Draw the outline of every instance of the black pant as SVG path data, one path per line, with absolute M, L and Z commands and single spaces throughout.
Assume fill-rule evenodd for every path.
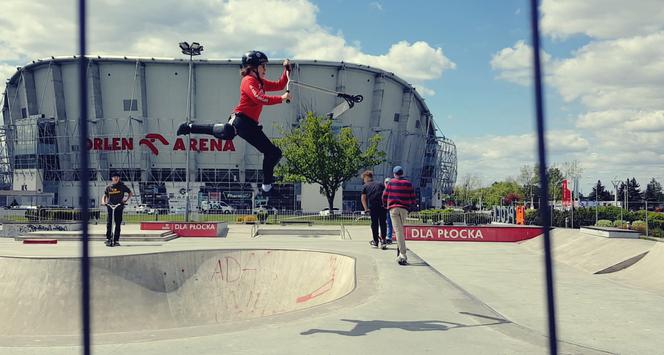
M 274 182 L 274 168 L 278 163 L 282 156 L 282 151 L 275 145 L 274 145 L 264 133 L 261 126 L 251 119 L 241 114 L 236 114 L 236 119 L 234 123 L 238 135 L 254 147 L 259 151 L 264 154 L 263 165 L 263 184 L 270 184 Z
M 387 211 L 382 207 L 370 207 L 371 227 L 373 239 L 375 244 L 378 245 L 379 239 L 379 226 L 380 228 L 380 240 L 384 240 L 386 236 L 387 225 L 386 221 L 387 217 Z
M 270 141 L 268 137 L 263 132 L 262 127 L 252 119 L 241 113 L 234 113 L 236 118 L 233 124 L 238 135 L 254 147 L 264 155 L 263 164 L 263 184 L 270 184 L 274 182 L 274 168 L 278 163 L 282 156 L 282 151 Z M 193 124 L 190 129 L 190 133 L 215 135 L 214 124 Z
M 116 207 L 114 213 L 110 206 L 107 205 L 107 210 L 108 214 L 107 225 L 106 237 L 109 241 L 113 240 L 114 242 L 118 242 L 120 236 L 124 205 L 120 205 Z M 115 222 L 114 234 L 113 235 L 111 230 L 112 226 L 112 218 L 114 218 Z

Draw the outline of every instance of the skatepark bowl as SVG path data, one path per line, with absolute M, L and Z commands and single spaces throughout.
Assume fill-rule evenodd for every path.
M 101 257 L 91 258 L 91 275 L 93 280 L 91 292 L 92 308 L 92 328 L 95 334 L 135 332 L 153 332 L 161 330 L 210 325 L 253 319 L 305 309 L 333 301 L 352 292 L 355 287 L 355 258 L 324 252 L 289 250 L 230 250 L 201 250 Z M 32 337 L 39 336 L 78 337 L 81 331 L 80 302 L 80 260 L 76 258 L 41 258 L 1 257 L 0 262 L 0 278 L 3 282 L 0 291 L 0 303 L 13 307 L 0 307 L 0 333 L 5 337 Z

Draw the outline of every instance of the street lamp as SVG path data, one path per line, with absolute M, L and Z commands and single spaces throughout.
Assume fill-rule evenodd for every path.
M 204 49 L 204 47 L 197 42 L 193 42 L 190 46 L 188 42 L 181 42 L 180 41 L 179 46 L 181 49 L 183 54 L 192 56 L 200 55 L 201 53 Z
M 188 76 L 187 99 L 187 103 L 186 120 L 187 124 L 191 124 L 191 110 L 192 102 L 191 104 L 192 80 L 193 56 L 201 55 L 201 53 L 205 48 L 197 42 L 192 42 L 191 46 L 188 42 L 180 42 L 179 45 L 182 53 L 189 56 L 189 71 Z M 185 221 L 189 222 L 190 208 L 190 163 L 189 165 L 191 145 L 189 141 L 186 144 L 186 194 Z

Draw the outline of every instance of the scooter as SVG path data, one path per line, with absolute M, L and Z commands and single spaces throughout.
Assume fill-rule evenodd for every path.
M 111 221 L 111 239 L 106 241 L 106 246 L 110 247 L 114 246 L 113 242 L 114 236 L 115 222 L 114 213 L 116 208 L 122 204 L 106 204 L 107 206 L 111 208 L 111 217 L 110 215 Z

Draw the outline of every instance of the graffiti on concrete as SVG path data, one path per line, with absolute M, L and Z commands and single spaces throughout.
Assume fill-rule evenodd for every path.
M 1 231 L 0 232 L 2 236 L 8 237 L 12 237 L 26 235 L 35 232 L 60 231 L 76 231 L 81 229 L 80 225 L 76 223 L 69 224 L 65 223 L 61 224 L 49 223 L 4 223 Z

